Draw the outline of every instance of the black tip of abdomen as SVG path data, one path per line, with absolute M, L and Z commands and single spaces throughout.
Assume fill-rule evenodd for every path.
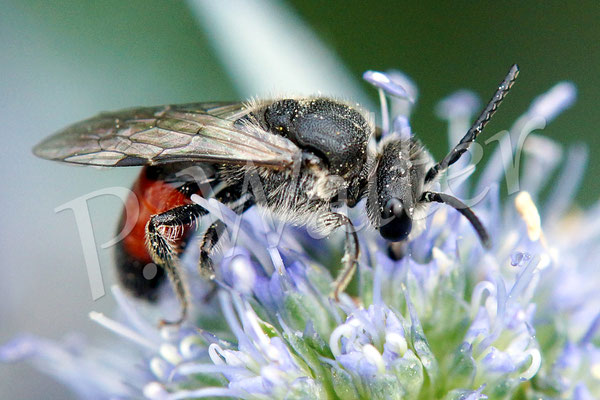
M 153 302 L 157 300 L 159 289 L 165 277 L 164 270 L 160 267 L 146 261 L 141 261 L 132 256 L 125 251 L 121 242 L 116 247 L 116 263 L 117 275 L 120 283 L 129 293 L 138 298 L 141 298 Z

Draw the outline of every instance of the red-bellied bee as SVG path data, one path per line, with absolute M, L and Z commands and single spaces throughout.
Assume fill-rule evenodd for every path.
M 153 299 L 166 271 L 181 304 L 181 322 L 186 316 L 188 305 L 188 288 L 179 271 L 178 252 L 197 220 L 207 214 L 207 210 L 190 200 L 191 195 L 213 196 L 239 214 L 255 204 L 298 225 L 312 224 L 325 233 L 344 226 L 346 235 L 344 265 L 334 284 L 333 293 L 335 297 L 347 286 L 357 266 L 359 255 L 358 237 L 350 219 L 332 208 L 337 201 L 352 208 L 365 197 L 369 222 L 389 242 L 404 242 L 422 230 L 422 215 L 430 202 L 445 203 L 459 210 L 471 223 L 485 247 L 490 247 L 490 239 L 485 229 L 473 212 L 459 200 L 449 195 L 430 191 L 437 177 L 462 156 L 490 119 L 516 79 L 518 67 L 514 65 L 476 121 L 459 143 L 437 164 L 418 139 L 389 134 L 375 146 L 369 146 L 376 129 L 364 110 L 329 98 L 292 98 L 244 103 L 202 103 L 131 109 L 106 113 L 75 124 L 40 143 L 34 150 L 35 154 L 46 159 L 97 166 L 145 166 L 134 185 L 131 201 L 139 201 L 140 211 L 135 221 L 126 221 L 132 216 L 124 215 L 122 223 L 132 222 L 133 230 L 118 246 L 118 269 L 121 283 L 137 296 Z M 200 272 L 214 277 L 210 255 L 226 226 L 218 220 L 207 229 L 201 240 Z M 162 267 L 153 279 L 145 279 L 143 268 L 153 262 Z M 200 167 L 205 179 L 201 180 L 181 172 L 191 166 Z M 246 185 L 248 176 L 254 179 L 261 185 Z

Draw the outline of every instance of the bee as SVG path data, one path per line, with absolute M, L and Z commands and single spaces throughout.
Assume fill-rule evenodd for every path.
M 344 214 L 336 211 L 333 204 L 342 204 L 352 208 L 365 198 L 369 223 L 391 244 L 405 243 L 424 229 L 423 215 L 431 202 L 444 203 L 458 210 L 472 225 L 485 248 L 492 246 L 487 231 L 472 210 L 455 197 L 431 190 L 440 175 L 464 154 L 489 121 L 515 81 L 519 70 L 514 64 L 487 105 L 459 143 L 441 161 L 436 162 L 417 138 L 390 134 L 379 140 L 375 138 L 377 129 L 364 109 L 325 97 L 257 100 L 245 103 L 200 103 L 137 108 L 105 113 L 70 126 L 43 141 L 34 148 L 34 153 L 42 158 L 70 163 L 107 167 L 144 166 L 127 202 L 139 202 L 139 215 L 123 215 L 120 223 L 134 228 L 119 244 L 116 252 L 118 275 L 123 286 L 138 297 L 154 300 L 166 272 L 181 305 L 180 319 L 170 322 L 178 324 L 185 320 L 188 310 L 189 290 L 180 270 L 178 255 L 197 223 L 209 211 L 191 200 L 192 194 L 216 198 L 240 215 L 255 204 L 296 225 L 312 225 L 325 234 L 344 227 L 345 235 L 343 266 L 334 283 L 332 294 L 336 299 L 349 283 L 357 267 L 360 253 L 358 237 L 352 221 Z M 211 254 L 225 230 L 225 222 L 218 220 L 209 226 L 200 241 L 199 271 L 205 276 L 214 278 Z M 152 264 L 160 267 L 153 277 L 145 276 L 145 268 Z M 203 178 L 183 172 L 192 167 L 200 171 Z M 374 147 L 369 142 L 378 141 Z

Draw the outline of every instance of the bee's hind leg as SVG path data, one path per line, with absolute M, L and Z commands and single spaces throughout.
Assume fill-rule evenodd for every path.
M 184 234 L 185 228 L 191 225 L 195 225 L 198 219 L 207 214 L 207 210 L 196 204 L 189 204 L 180 206 L 156 215 L 152 216 L 146 226 L 146 247 L 154 262 L 165 270 L 173 286 L 176 295 L 180 303 L 181 309 L 181 315 L 176 321 L 161 321 L 161 325 L 178 325 L 182 323 L 187 316 L 188 307 L 190 296 L 188 285 L 183 278 L 178 256 L 179 248 L 178 243 Z

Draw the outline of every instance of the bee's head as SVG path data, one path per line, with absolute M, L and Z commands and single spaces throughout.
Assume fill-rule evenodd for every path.
M 389 198 L 381 208 L 380 215 L 382 225 L 380 227 L 380 233 L 385 240 L 394 241 L 400 241 L 406 239 L 412 231 L 412 217 L 410 214 L 410 207 L 406 207 L 404 201 L 400 198 L 395 196 Z
M 428 191 L 440 174 L 444 172 L 465 153 L 489 121 L 514 83 L 519 71 L 518 65 L 514 64 L 487 105 L 459 143 L 439 162 L 433 163 L 429 154 L 415 138 L 403 138 L 398 134 L 392 134 L 381 143 L 374 173 L 368 183 L 369 189 L 367 207 L 371 223 L 377 228 L 385 239 L 392 241 L 401 241 L 407 239 L 415 231 L 413 221 L 422 222 L 423 214 L 415 218 L 415 211 L 424 210 L 427 203 L 434 202 L 443 203 L 454 208 L 467 218 L 474 228 L 484 246 L 490 249 L 491 243 L 488 233 L 472 210 L 458 199 L 447 194 Z
M 413 220 L 423 191 L 424 179 L 427 169 L 431 164 L 429 153 L 416 141 L 412 139 L 397 139 L 388 141 L 382 145 L 375 172 L 370 183 L 370 194 L 368 200 L 369 215 L 374 226 L 378 228 L 382 237 L 390 241 L 401 241 L 407 239 L 413 230 Z

